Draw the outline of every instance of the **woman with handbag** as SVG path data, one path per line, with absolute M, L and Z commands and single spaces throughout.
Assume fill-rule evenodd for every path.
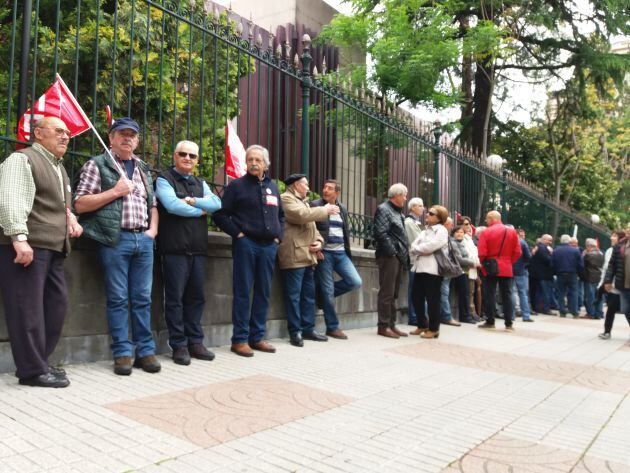
M 417 316 L 417 329 L 411 332 L 412 335 L 419 335 L 423 338 L 431 339 L 439 337 L 440 315 L 440 290 L 442 279 L 438 271 L 438 262 L 435 255 L 436 252 L 442 252 L 444 247 L 448 246 L 448 233 L 443 224 L 448 217 L 448 211 L 444 206 L 434 205 L 429 209 L 426 219 L 427 228 L 423 230 L 411 246 L 410 255 L 413 262 L 412 269 L 414 273 L 413 290 L 413 303 Z M 428 318 L 425 309 L 425 301 L 427 302 Z

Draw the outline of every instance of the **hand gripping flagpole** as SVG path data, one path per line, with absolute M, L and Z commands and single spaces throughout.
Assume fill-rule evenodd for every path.
M 59 82 L 62 89 L 65 93 L 70 99 L 85 121 L 93 132 L 107 154 L 110 158 L 116 169 L 122 177 L 127 177 L 126 174 L 118 162 L 113 156 L 108 148 L 102 139 L 100 135 L 79 104 L 59 74 L 56 74 L 56 77 Z

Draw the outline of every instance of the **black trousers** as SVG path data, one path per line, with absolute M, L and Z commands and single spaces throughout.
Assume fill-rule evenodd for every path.
M 483 279 L 484 289 L 484 300 L 486 315 L 486 320 L 488 324 L 494 324 L 496 315 L 496 290 L 498 284 L 501 297 L 504 317 L 506 328 L 512 325 L 514 317 L 514 310 L 512 298 L 512 277 L 492 277 L 488 276 Z
M 441 276 L 425 273 L 415 273 L 413 283 L 412 294 L 414 309 L 416 311 L 419 328 L 428 328 L 433 332 L 438 332 L 440 327 L 441 315 L 440 307 L 441 303 L 441 286 L 443 278 Z M 428 313 L 428 320 L 425 308 L 425 300 Z
M 472 319 L 469 307 L 469 294 L 468 277 L 465 273 L 459 276 L 451 279 L 451 286 L 455 291 L 457 297 L 459 314 L 459 321 L 469 321 Z
M 173 350 L 190 345 L 202 343 L 204 336 L 201 321 L 205 304 L 204 283 L 207 260 L 206 255 L 177 255 L 165 254 L 161 256 L 164 291 L 165 319 L 169 333 L 169 345 Z
M 399 260 L 396 256 L 381 256 L 376 259 L 379 272 L 379 288 L 377 304 L 378 318 L 378 328 L 394 328 L 396 321 L 396 302 L 398 295 L 403 271 L 403 267 Z
M 15 253 L 12 246 L 0 245 L 0 288 L 2 292 L 6 320 L 14 362 L 16 366 L 16 376 L 21 379 L 32 377 L 49 372 L 48 358 L 54 350 L 59 340 L 68 306 L 67 288 L 63 266 L 64 258 L 62 253 L 33 247 L 34 256 L 32 263 L 27 267 L 14 263 Z
M 620 311 L 620 298 L 618 294 L 609 293 L 606 295 L 607 309 L 605 316 L 604 333 L 610 333 L 612 329 L 615 318 L 616 313 Z M 630 316 L 626 314 L 626 318 L 630 325 Z

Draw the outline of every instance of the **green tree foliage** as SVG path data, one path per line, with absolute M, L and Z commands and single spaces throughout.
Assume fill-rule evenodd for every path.
M 165 7 L 174 11 L 186 21 L 143 2 L 129 0 L 107 1 L 90 0 L 79 2 L 68 0 L 62 1 L 59 25 L 57 33 L 55 0 L 40 0 L 37 34 L 35 98 L 42 94 L 52 82 L 56 71 L 63 77 L 88 115 L 104 136 L 107 129 L 104 110 L 109 103 L 115 116 L 130 115 L 142 125 L 143 139 L 139 152 L 154 165 L 168 166 L 174 144 L 181 139 L 190 139 L 200 144 L 202 159 L 199 172 L 212 178 L 213 167 L 222 165 L 224 157 L 225 122 L 239 114 L 238 79 L 254 72 L 254 60 L 206 32 L 212 27 L 204 12 L 202 2 L 183 2 L 165 3 Z M 90 132 L 75 138 L 75 152 L 85 157 L 102 150 Z M 9 40 L 0 42 L 0 74 L 9 69 Z M 0 38 L 7 38 L 11 27 L 9 13 L 0 8 Z M 235 34 L 236 28 L 224 12 L 220 19 L 222 33 Z M 14 129 L 16 117 L 12 115 L 9 128 Z M 14 101 L 17 96 L 17 80 L 14 80 Z M 20 54 L 18 41 L 15 58 Z M 0 75 L 0 83 L 5 84 L 4 77 Z

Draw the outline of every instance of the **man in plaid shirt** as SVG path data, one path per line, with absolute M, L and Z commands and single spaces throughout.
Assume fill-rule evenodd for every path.
M 139 142 L 139 126 L 133 119 L 126 117 L 114 121 L 110 128 L 109 137 L 111 152 L 115 160 L 105 153 L 90 159 L 82 168 L 74 202 L 86 235 L 99 243 L 99 255 L 103 266 L 107 304 L 107 315 L 114 359 L 114 372 L 119 375 L 130 375 L 132 370 L 132 356 L 136 355 L 133 365 L 153 374 L 162 368 L 155 356 L 155 343 L 152 336 L 150 315 L 153 265 L 153 248 L 158 226 L 158 214 L 148 165 L 133 154 Z M 128 340 L 128 322 L 131 315 L 132 340 Z

